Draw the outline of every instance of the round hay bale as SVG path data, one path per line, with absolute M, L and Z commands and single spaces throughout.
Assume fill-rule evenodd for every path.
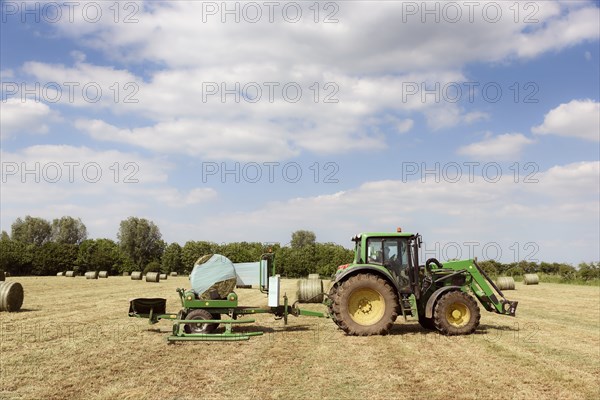
M 130 275 L 129 272 L 123 272 L 122 276 L 125 276 L 126 277 Z
M 308 275 L 308 279 L 320 279 L 320 278 L 319 274 L 313 273 L 315 274 L 310 274 Z
M 142 280 L 142 272 L 139 271 L 135 271 L 131 273 L 131 280 Z
M 55 275 L 58 277 L 64 276 L 66 274 L 63 272 L 59 272 Z
M 108 271 L 101 271 L 98 273 L 98 277 L 101 278 L 108 278 L 109 274 L 108 276 Z
M 0 281 L 5 281 L 5 272 L 2 270 L 0 270 Z
M 251 289 L 252 287 L 252 285 L 236 285 L 236 288 L 247 289 Z
M 85 278 L 88 279 L 98 279 L 98 272 L 96 271 L 87 271 L 85 274 Z
M 524 276 L 523 283 L 526 285 L 535 285 L 539 284 L 539 276 L 536 274 L 525 274 Z
M 321 303 L 323 300 L 323 284 L 322 280 L 318 279 L 299 279 L 297 285 L 297 298 L 300 303 Z
M 20 283 L 16 282 L 2 282 L 0 285 L 0 311 L 4 311 L 13 312 L 19 311 L 23 303 L 24 295 L 23 287 Z
M 157 272 L 148 272 L 146 275 L 146 282 L 158 283 L 160 280 L 160 274 Z
M 178 273 L 174 271 L 170 273 L 170 276 L 174 277 L 178 276 Z
M 168 275 L 166 274 L 160 274 L 159 278 L 160 280 L 164 280 L 168 279 Z
M 496 281 L 497 287 L 501 290 L 515 290 L 515 282 L 513 278 L 514 277 L 498 277 Z
M 74 271 L 66 271 L 65 276 L 68 277 L 75 277 L 76 275 Z

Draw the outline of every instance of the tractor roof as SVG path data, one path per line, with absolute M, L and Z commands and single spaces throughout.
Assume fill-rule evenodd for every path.
M 356 241 L 361 239 L 362 236 L 371 237 L 410 237 L 415 235 L 413 233 L 403 232 L 363 232 L 352 238 L 352 241 Z

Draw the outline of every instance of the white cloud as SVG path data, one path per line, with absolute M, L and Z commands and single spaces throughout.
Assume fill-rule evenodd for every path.
M 32 101 L 22 101 L 16 98 L 10 98 L 0 102 L 0 128 L 2 139 L 6 139 L 19 133 L 30 134 L 43 134 L 48 132 L 48 121 L 57 120 L 57 117 L 52 114 L 50 107 L 43 103 Z
M 292 231 L 302 228 L 315 231 L 319 241 L 333 241 L 349 246 L 347 239 L 350 235 L 363 231 L 389 231 L 400 225 L 404 230 L 423 233 L 429 249 L 433 248 L 432 243 L 458 243 L 467 251 L 466 241 L 479 243 L 478 252 L 485 243 L 499 244 L 504 252 L 503 261 L 514 261 L 515 242 L 520 248 L 521 257 L 527 254 L 525 245 L 529 243 L 539 247 L 539 256 L 546 260 L 596 259 L 600 218 L 597 200 L 600 189 L 600 162 L 595 161 L 556 166 L 533 175 L 537 182 L 515 181 L 512 170 L 505 169 L 499 181 L 493 182 L 476 175 L 471 183 L 465 166 L 461 180 L 455 183 L 443 179 L 437 180 L 431 176 L 423 182 L 419 179 L 406 181 L 392 180 L 366 182 L 357 187 L 329 194 L 297 198 L 269 203 L 253 211 L 207 215 L 201 212 L 187 214 L 185 219 L 176 219 L 166 231 L 173 240 L 184 241 L 209 234 L 214 241 L 247 240 L 247 232 L 253 232 L 253 240 L 287 242 Z M 559 237 L 567 244 L 575 231 L 579 236 L 575 239 L 585 242 L 589 247 L 577 255 L 565 254 L 564 247 L 542 247 L 546 243 Z
M 518 160 L 525 146 L 535 142 L 519 133 L 509 133 L 496 136 L 490 136 L 481 141 L 464 146 L 458 149 L 458 154 L 465 155 L 474 158 L 492 160 Z
M 131 215 L 144 216 L 156 213 L 163 215 L 174 209 L 201 204 L 209 204 L 218 197 L 214 189 L 207 187 L 183 190 L 172 187 L 168 182 L 168 172 L 174 169 L 173 165 L 160 158 L 147 158 L 137 154 L 111 150 L 98 151 L 90 148 L 65 145 L 39 145 L 26 148 L 16 152 L 1 152 L 2 166 L 2 190 L 0 194 L 3 229 L 9 229 L 10 220 L 27 215 L 37 215 L 51 220 L 66 214 L 81 217 L 93 235 L 109 237 L 114 237 L 119 221 Z
M 399 133 L 405 133 L 411 130 L 414 125 L 414 121 L 411 119 L 404 119 L 406 120 L 399 121 L 397 125 L 397 129 Z
M 452 101 L 435 101 L 434 96 L 423 99 L 420 94 L 406 96 L 405 83 L 460 83 L 470 80 L 459 71 L 469 62 L 502 62 L 517 57 L 531 57 L 598 37 L 598 31 L 590 29 L 598 10 L 594 3 L 550 2 L 536 3 L 535 16 L 539 23 L 524 22 L 527 13 L 522 10 L 515 23 L 514 7 L 508 2 L 490 2 L 492 8 L 501 7 L 501 19 L 491 23 L 482 3 L 475 7 L 472 22 L 467 4 L 456 3 L 463 13 L 458 23 L 449 22 L 443 12 L 437 24 L 431 15 L 422 23 L 424 3 L 415 2 L 417 13 L 409 13 L 405 2 L 383 2 L 375 6 L 367 2 L 338 3 L 337 23 L 323 23 L 327 10 L 321 10 L 319 24 L 313 21 L 313 10 L 302 2 L 302 19 L 296 23 L 286 22 L 280 4 L 271 23 L 268 10 L 263 6 L 263 18 L 256 24 L 248 23 L 243 10 L 238 24 L 229 13 L 228 22 L 221 22 L 221 13 L 206 15 L 206 2 L 146 3 L 135 12 L 136 23 L 115 23 L 111 17 L 92 24 L 81 19 L 77 12 L 75 22 L 62 21 L 52 26 L 58 32 L 133 68 L 144 66 L 144 79 L 124 69 L 97 66 L 87 63 L 84 53 L 72 52 L 75 62 L 73 67 L 32 62 L 24 64 L 23 72 L 42 82 L 97 82 L 104 91 L 98 103 L 77 99 L 70 104 L 94 112 L 108 108 L 115 114 L 140 117 L 151 121 L 141 126 L 124 128 L 100 115 L 117 133 L 131 130 L 129 134 L 108 135 L 107 139 L 175 153 L 207 155 L 211 158 L 253 159 L 258 144 L 267 155 L 279 154 L 278 159 L 296 156 L 304 151 L 326 154 L 386 148 L 386 132 L 410 130 L 414 114 L 424 114 L 428 127 L 437 130 L 487 119 L 490 115 L 476 110 L 464 110 Z M 237 104 L 230 94 L 223 103 L 219 95 L 203 99 L 206 89 L 203 85 L 212 82 L 229 85 L 255 83 L 262 87 L 262 99 L 254 104 L 242 98 Z M 297 104 L 282 100 L 280 90 L 288 82 L 298 83 L 304 92 Z M 386 114 L 401 116 L 406 122 L 374 126 L 365 123 Z M 278 82 L 275 101 L 265 101 L 269 89 L 263 86 L 265 82 Z M 215 145 L 214 134 L 236 144 L 231 150 Z M 133 90 L 136 103 L 126 103 L 123 98 Z M 326 95 L 338 99 L 338 103 L 324 103 Z M 114 101 L 115 82 L 120 92 L 119 101 Z M 160 138 L 165 132 L 173 135 L 171 140 Z M 106 15 L 111 16 L 113 11 L 106 2 Z M 320 90 L 315 101 L 315 81 Z
M 600 103 L 588 99 L 586 100 L 573 100 L 568 103 L 564 103 L 549 111 L 544 118 L 544 122 L 540 125 L 532 128 L 532 132 L 536 134 L 551 134 L 568 137 L 574 137 L 594 141 L 600 141 Z

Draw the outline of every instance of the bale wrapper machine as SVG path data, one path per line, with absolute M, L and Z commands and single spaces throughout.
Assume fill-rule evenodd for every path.
M 242 331 L 238 332 L 233 330 L 234 325 L 250 324 L 256 321 L 249 316 L 260 314 L 272 314 L 278 319 L 283 319 L 285 325 L 287 325 L 289 315 L 298 316 L 328 317 L 328 313 L 300 309 L 296 304 L 290 305 L 286 294 L 283 295 L 283 304 L 280 304 L 280 276 L 275 274 L 274 255 L 270 253 L 266 253 L 261 256 L 261 260 L 257 269 L 258 274 L 259 290 L 268 296 L 268 305 L 264 307 L 239 306 L 237 294 L 232 291 L 225 295 L 219 293 L 223 288 L 222 282 L 211 286 L 205 293 L 192 289 L 186 290 L 182 288 L 176 289 L 181 301 L 182 309 L 177 313 L 166 313 L 166 298 L 136 298 L 130 300 L 129 317 L 147 318 L 150 324 L 155 324 L 162 320 L 168 320 L 173 323 L 172 334 L 167 338 L 168 342 L 185 341 L 234 341 L 247 340 L 252 336 L 262 335 L 263 331 Z M 226 257 L 219 255 L 210 255 L 210 258 L 206 256 L 197 261 L 193 271 L 204 271 L 200 267 L 206 262 L 217 260 L 223 263 L 220 267 L 230 262 Z M 226 328 L 221 332 L 216 332 L 218 325 L 222 325 Z

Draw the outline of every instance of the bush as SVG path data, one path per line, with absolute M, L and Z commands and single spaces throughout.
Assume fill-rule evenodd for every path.
M 143 273 L 146 274 L 149 272 L 160 272 L 160 263 L 157 261 L 153 261 L 149 263 L 148 263 L 146 267 L 144 269 Z

